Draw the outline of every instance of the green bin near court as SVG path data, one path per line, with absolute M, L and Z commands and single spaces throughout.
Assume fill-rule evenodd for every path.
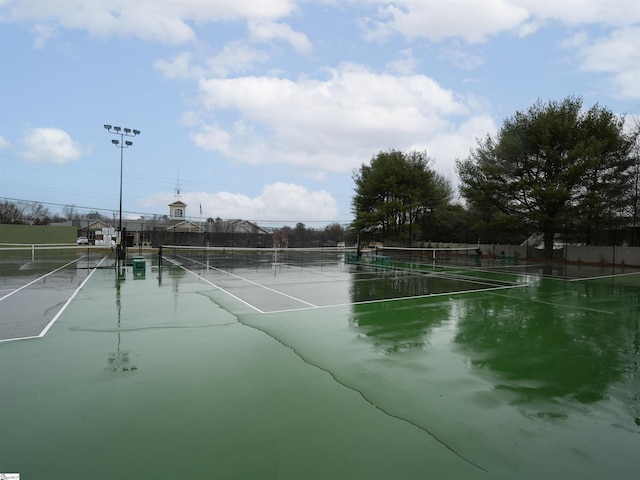
M 146 273 L 146 261 L 144 257 L 134 257 L 132 260 L 134 278 L 144 277 Z

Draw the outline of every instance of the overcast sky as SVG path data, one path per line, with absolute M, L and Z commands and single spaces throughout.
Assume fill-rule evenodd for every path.
M 55 211 L 55 204 L 117 212 L 119 203 L 120 155 L 104 123 L 142 131 L 124 151 L 123 208 L 126 214 L 166 214 L 178 187 L 190 218 L 242 218 L 265 224 L 299 222 L 312 226 L 352 220 L 353 172 L 379 152 L 391 149 L 425 151 L 434 160 L 433 168 L 457 185 L 454 161 L 466 157 L 478 138 L 495 133 L 505 118 L 532 105 L 537 99 L 561 101 L 569 95 L 582 96 L 586 108 L 598 103 L 619 114 L 637 115 L 640 109 L 640 3 L 636 0 L 297 0 L 0 0 L 0 197 L 39 201 Z

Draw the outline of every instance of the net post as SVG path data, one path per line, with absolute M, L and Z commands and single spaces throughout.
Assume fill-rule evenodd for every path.
M 158 264 L 160 268 L 162 265 L 162 252 L 163 248 L 162 245 L 159 245 L 158 254 Z

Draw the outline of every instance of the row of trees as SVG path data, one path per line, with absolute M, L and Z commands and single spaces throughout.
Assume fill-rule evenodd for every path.
M 333 223 L 321 228 L 309 228 L 303 223 L 297 223 L 294 228 L 287 226 L 280 227 L 273 230 L 273 246 L 277 247 L 302 248 L 334 247 L 339 244 L 343 244 L 351 246 L 355 244 L 356 238 L 352 228 L 338 223 Z
M 61 213 L 53 213 L 41 203 L 28 201 L 13 201 L 5 199 L 0 202 L 0 224 L 46 225 L 53 223 L 64 222 L 69 220 L 84 221 L 93 221 L 98 220 L 113 221 L 113 217 L 103 214 L 96 210 L 92 211 L 82 212 L 78 211 L 74 206 L 70 205 L 65 206 L 61 209 Z
M 451 241 L 501 243 L 520 243 L 533 233 L 542 232 L 546 252 L 550 257 L 557 234 L 575 243 L 591 244 L 622 241 L 622 235 L 614 232 L 630 231 L 630 242 L 639 243 L 640 183 L 639 124 L 625 130 L 625 119 L 598 105 L 584 111 L 582 98 L 570 97 L 561 102 L 536 103 L 526 111 L 507 118 L 498 133 L 481 139 L 466 159 L 456 161 L 463 203 L 455 201 L 451 184 L 431 169 L 432 161 L 424 152 L 404 153 L 397 151 L 382 152 L 354 173 L 355 193 L 352 203 L 355 219 L 354 226 L 358 232 L 377 232 L 382 238 L 410 245 L 417 241 Z
M 46 225 L 53 222 L 65 220 L 58 215 L 52 215 L 50 211 L 40 203 L 34 202 L 13 202 L 8 200 L 4 200 L 0 202 L 0 224 L 16 224 L 39 225 Z

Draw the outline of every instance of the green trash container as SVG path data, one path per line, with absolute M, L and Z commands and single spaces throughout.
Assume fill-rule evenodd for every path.
M 134 277 L 144 277 L 146 272 L 146 262 L 144 258 L 145 257 L 133 257 L 132 262 Z

